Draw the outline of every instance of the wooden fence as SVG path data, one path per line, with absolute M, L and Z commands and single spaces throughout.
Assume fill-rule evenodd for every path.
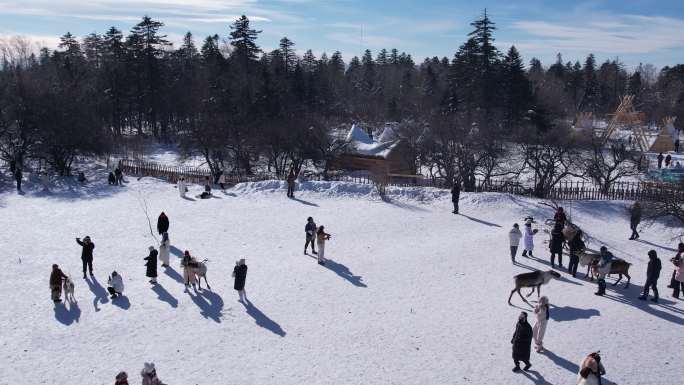
M 604 191 L 593 184 L 582 181 L 561 181 L 543 198 L 558 200 L 623 200 L 660 201 L 673 199 L 684 200 L 684 189 L 679 188 L 675 185 L 643 182 L 615 182 L 608 191 Z M 118 163 L 123 172 L 130 175 L 156 177 L 175 183 L 182 177 L 190 183 L 204 184 L 207 178 L 213 180 L 209 169 L 198 167 L 169 166 L 139 160 L 123 159 Z M 477 180 L 474 192 L 499 192 L 527 196 L 533 196 L 533 189 L 512 180 Z M 396 177 L 390 176 L 381 183 L 387 186 L 406 187 L 424 187 L 447 188 L 443 180 L 426 178 L 401 176 Z M 307 176 L 303 179 L 317 181 L 340 181 L 363 184 L 375 184 L 379 182 L 369 175 L 330 174 L 325 178 L 319 174 Z M 274 173 L 261 173 L 252 175 L 226 175 L 226 181 L 229 185 L 246 182 L 279 179 Z

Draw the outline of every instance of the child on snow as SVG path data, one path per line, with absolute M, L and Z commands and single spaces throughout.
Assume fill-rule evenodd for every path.
M 324 255 L 325 251 L 325 245 L 326 241 L 330 239 L 331 235 L 324 231 L 324 226 L 319 226 L 317 233 L 317 242 L 319 251 L 318 252 L 318 264 L 323 265 L 325 264 L 325 259 Z
M 550 313 L 549 310 L 549 302 L 547 296 L 542 296 L 534 310 L 536 316 L 536 320 L 535 324 L 533 328 L 533 337 L 535 344 L 535 350 L 539 353 L 543 352 L 543 339 L 545 334 L 546 328 Z
M 245 305 L 248 301 L 246 297 L 245 287 L 247 270 L 248 268 L 245 263 L 245 259 L 241 259 L 236 262 L 232 275 L 235 279 L 234 284 L 234 289 L 238 292 L 240 300 Z
M 122 295 L 124 288 L 123 280 L 121 276 L 114 270 L 110 276 L 109 275 L 108 281 L 108 285 L 107 289 L 110 294 L 112 299 Z
M 156 285 L 157 283 L 156 278 L 157 280 L 157 260 L 158 252 L 153 246 L 149 246 L 149 255 L 143 259 L 148 262 L 145 263 L 146 269 L 146 276 L 151 278 L 149 282 Z
M 515 258 L 520 241 L 522 237 L 522 234 L 517 223 L 514 223 L 513 228 L 509 232 L 510 254 L 512 262 L 515 262 Z
M 536 229 L 532 230 L 532 223 L 534 223 L 532 216 L 525 219 L 524 240 L 524 248 L 522 256 L 527 257 L 529 252 L 529 257 L 532 258 L 533 256 L 532 252 L 533 252 L 534 245 L 533 236 L 539 231 Z

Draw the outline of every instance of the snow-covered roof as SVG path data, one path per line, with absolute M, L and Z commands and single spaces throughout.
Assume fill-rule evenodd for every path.
M 391 135 L 392 139 L 389 139 L 391 133 L 385 134 L 390 127 L 387 127 L 378 141 L 374 141 L 359 125 L 353 124 L 347 135 L 346 140 L 349 144 L 349 148 L 353 154 L 365 156 L 371 156 L 384 158 L 387 157 L 392 150 L 400 142 L 396 135 Z

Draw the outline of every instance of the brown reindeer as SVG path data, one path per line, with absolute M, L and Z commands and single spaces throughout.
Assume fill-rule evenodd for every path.
M 522 295 L 520 291 L 522 287 L 528 287 L 532 288 L 531 292 L 526 296 L 528 297 L 532 295 L 536 288 L 539 299 L 540 293 L 540 287 L 545 284 L 546 284 L 553 278 L 560 278 L 561 276 L 558 272 L 551 270 L 541 272 L 543 271 L 535 270 L 537 271 L 519 274 L 514 277 L 515 287 L 511 292 L 508 301 L 509 305 L 511 305 L 511 299 L 514 293 L 517 292 L 525 303 L 531 306 L 531 305 Z
M 587 266 L 587 271 L 585 277 L 593 281 L 594 276 L 598 276 L 598 263 L 600 259 L 600 254 L 584 252 L 580 254 L 580 266 Z M 631 264 L 621 259 L 616 258 L 612 260 L 609 275 L 614 274 L 618 274 L 619 276 L 618 280 L 612 285 L 615 286 L 621 281 L 623 275 L 627 277 L 627 282 L 624 288 L 629 288 L 631 277 L 628 272 Z

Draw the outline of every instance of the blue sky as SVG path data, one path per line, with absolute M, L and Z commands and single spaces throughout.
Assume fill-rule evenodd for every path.
M 242 14 L 249 16 L 256 28 L 263 30 L 259 42 L 264 50 L 273 49 L 281 37 L 288 36 L 300 52 L 310 48 L 318 55 L 323 52 L 341 51 L 347 61 L 367 48 L 375 53 L 381 48 L 395 48 L 412 54 L 417 63 L 427 56 L 452 56 L 471 30 L 469 23 L 480 15 L 485 7 L 497 25 L 496 43 L 503 52 L 514 43 L 527 60 L 538 56 L 546 66 L 552 64 L 558 51 L 567 60 L 581 60 L 592 51 L 599 60 L 618 58 L 631 68 L 640 63 L 651 63 L 660 67 L 684 62 L 684 6 L 681 1 L 669 0 L 647 1 L 638 0 L 573 2 L 569 1 L 493 0 L 488 2 L 435 0 L 412 1 L 404 0 L 146 0 L 36 0 L 10 1 L 0 0 L 0 38 L 21 34 L 54 48 L 59 36 L 68 31 L 80 37 L 92 32 L 103 33 L 111 24 L 127 32 L 145 13 L 167 24 L 163 30 L 171 41 L 178 43 L 186 31 L 192 31 L 199 45 L 204 36 L 216 33 L 226 38 L 231 20 Z

